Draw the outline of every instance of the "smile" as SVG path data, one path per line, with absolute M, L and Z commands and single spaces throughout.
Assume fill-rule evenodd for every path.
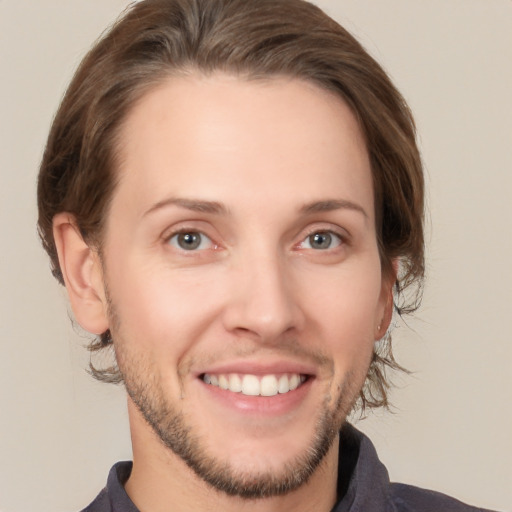
M 239 393 L 249 396 L 274 396 L 278 394 L 284 394 L 294 390 L 301 386 L 307 379 L 306 375 L 296 373 L 279 375 L 271 374 L 259 376 L 248 374 L 241 375 L 236 373 L 224 374 L 212 374 L 204 373 L 202 379 L 205 383 L 235 393 Z

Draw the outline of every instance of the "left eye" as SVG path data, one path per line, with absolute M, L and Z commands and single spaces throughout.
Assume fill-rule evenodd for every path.
M 202 250 L 207 249 L 213 247 L 213 243 L 211 239 L 205 235 L 199 232 L 192 231 L 188 232 L 183 232 L 177 233 L 169 239 L 169 244 L 176 248 L 186 251 Z
M 324 250 L 331 249 L 340 245 L 341 245 L 342 241 L 341 237 L 333 232 L 327 231 L 319 231 L 311 234 L 301 243 L 302 247 L 307 249 Z

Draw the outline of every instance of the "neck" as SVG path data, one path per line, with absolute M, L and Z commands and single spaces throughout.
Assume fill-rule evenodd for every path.
M 307 482 L 299 488 L 282 496 L 249 500 L 243 498 L 230 496 L 213 488 L 194 473 L 183 460 L 163 445 L 132 404 L 130 403 L 129 410 L 133 449 L 133 470 L 125 486 L 126 491 L 138 509 L 150 512 L 166 512 L 172 504 L 172 511 L 181 512 L 207 511 L 216 512 L 276 512 L 286 510 L 293 510 L 297 512 L 330 512 L 336 501 L 339 437 L 335 441 L 319 466 Z

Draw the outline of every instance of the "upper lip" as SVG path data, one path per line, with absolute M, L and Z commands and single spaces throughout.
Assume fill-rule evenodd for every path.
M 251 360 L 230 360 L 232 361 L 209 365 L 200 369 L 195 372 L 197 377 L 207 374 L 249 374 L 256 375 L 285 374 L 301 374 L 310 376 L 314 376 L 316 373 L 315 367 L 310 364 L 301 362 L 286 360 L 271 361 Z

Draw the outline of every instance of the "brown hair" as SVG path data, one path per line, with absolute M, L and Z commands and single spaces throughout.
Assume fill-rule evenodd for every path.
M 50 256 L 53 274 L 63 284 L 52 230 L 52 221 L 55 214 L 65 211 L 73 214 L 85 240 L 100 248 L 102 229 L 116 182 L 116 140 L 120 126 L 133 104 L 150 89 L 172 74 L 194 70 L 207 74 L 218 70 L 251 78 L 285 75 L 312 82 L 339 95 L 351 108 L 358 119 L 366 140 L 371 162 L 376 201 L 377 235 L 384 272 L 391 272 L 391 261 L 399 259 L 400 269 L 395 289 L 395 306 L 399 313 L 409 313 L 418 308 L 424 271 L 423 220 L 423 178 L 421 161 L 415 138 L 414 120 L 404 100 L 381 67 L 348 32 L 314 5 L 302 0 L 144 0 L 131 6 L 83 59 L 63 99 L 52 126 L 41 165 L 38 184 L 39 230 L 44 247 Z M 385 367 L 400 368 L 393 358 L 389 337 L 376 345 L 366 382 L 360 396 L 362 407 L 386 406 L 389 384 Z M 91 365 L 92 373 L 101 380 L 119 382 L 121 378 L 116 367 L 98 371 Z M 90 348 L 95 350 L 108 346 L 111 340 L 108 332 L 92 342 Z

